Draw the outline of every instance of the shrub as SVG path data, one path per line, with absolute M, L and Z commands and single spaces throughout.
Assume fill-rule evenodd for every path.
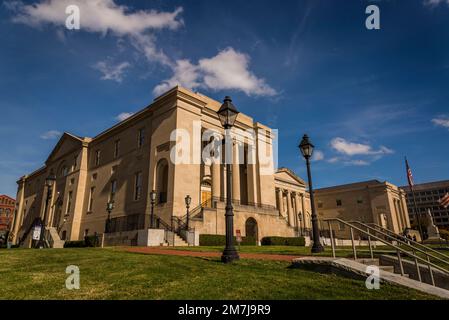
M 85 236 L 84 240 L 86 247 L 98 247 L 100 244 L 99 237 L 96 235 L 93 235 L 89 236 Z
M 270 237 L 266 237 L 262 238 L 261 244 L 264 245 L 275 245 L 294 246 L 305 246 L 305 241 L 304 237 L 282 237 L 272 236 Z
M 199 245 L 202 246 L 224 246 L 226 243 L 226 239 L 225 235 L 200 234 L 199 239 Z M 244 245 L 256 245 L 256 239 L 253 237 L 242 237 L 242 242 L 239 244 Z M 234 237 L 234 244 L 237 245 L 236 237 Z
M 64 244 L 64 248 L 77 248 L 86 247 L 86 244 L 84 240 L 81 240 L 77 241 L 66 241 Z

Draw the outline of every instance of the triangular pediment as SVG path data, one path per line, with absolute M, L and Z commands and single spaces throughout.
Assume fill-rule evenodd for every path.
M 47 159 L 46 163 L 52 162 L 52 161 L 57 159 L 74 150 L 81 148 L 83 140 L 82 138 L 76 136 L 69 133 L 65 132 L 61 137 L 60 139 L 52 151 Z
M 299 177 L 293 172 L 290 169 L 286 168 L 280 168 L 275 174 L 275 179 L 281 181 L 289 183 L 298 185 L 304 187 L 305 187 L 305 181 L 303 180 Z

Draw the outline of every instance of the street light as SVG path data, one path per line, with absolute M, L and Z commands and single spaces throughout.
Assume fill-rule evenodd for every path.
M 107 206 L 106 209 L 108 213 L 108 216 L 106 222 L 105 229 L 105 233 L 109 233 L 110 232 L 111 214 L 111 213 L 114 208 L 114 200 L 111 200 L 107 202 Z
M 189 228 L 189 210 L 191 202 L 191 198 L 190 195 L 187 195 L 185 198 L 186 209 L 187 213 L 186 224 L 186 229 L 188 232 Z
M 53 185 L 56 180 L 56 176 L 54 175 L 53 171 L 50 171 L 50 173 L 45 180 L 45 185 L 47 188 L 46 200 L 45 203 L 43 220 L 41 226 L 40 236 L 38 246 L 38 248 L 43 248 L 44 246 L 44 234 L 46 225 L 47 210 L 48 212 L 49 203 L 52 196 L 52 189 Z
M 154 227 L 154 207 L 156 199 L 157 194 L 155 190 L 152 190 L 150 193 L 151 211 L 150 220 L 151 218 L 150 225 L 150 229 L 153 229 Z
M 226 205 L 225 209 L 226 237 L 226 245 L 221 258 L 222 262 L 229 263 L 240 258 L 234 246 L 233 223 L 233 215 L 234 217 L 232 202 L 232 167 L 230 161 L 226 161 Z M 217 113 L 221 123 L 225 130 L 226 140 L 225 138 L 226 154 L 226 159 L 232 159 L 232 144 L 230 134 L 230 129 L 233 127 L 238 114 L 239 113 L 234 105 L 233 105 L 230 97 L 226 96 L 222 105 Z
M 306 161 L 308 178 L 310 198 L 312 214 L 312 224 L 313 240 L 312 253 L 318 253 L 324 251 L 324 249 L 320 242 L 320 236 L 318 226 L 318 221 L 315 208 L 314 197 L 312 183 L 310 164 L 310 159 L 313 153 L 314 145 L 309 141 L 309 137 L 305 134 L 299 146 L 302 154 Z

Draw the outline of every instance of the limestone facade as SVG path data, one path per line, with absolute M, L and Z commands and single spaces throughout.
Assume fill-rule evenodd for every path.
M 151 204 L 149 198 L 150 190 L 156 190 L 157 198 L 153 213 L 160 219 L 159 227 L 172 225 L 174 220 L 186 222 L 185 196 L 190 195 L 192 200 L 190 208 L 190 226 L 200 233 L 211 234 L 224 234 L 224 209 L 226 197 L 226 166 L 215 161 L 203 161 L 201 155 L 209 141 L 209 136 L 204 142 L 204 132 L 211 130 L 221 137 L 225 134 L 216 114 L 222 103 L 180 87 L 176 87 L 156 99 L 153 103 L 139 112 L 92 138 L 78 136 L 68 133 L 64 133 L 45 162 L 43 167 L 18 179 L 17 212 L 13 229 L 15 243 L 27 235 L 33 222 L 38 217 L 45 220 L 45 224 L 56 229 L 62 240 L 80 240 L 86 235 L 103 234 L 108 216 L 106 206 L 109 201 L 114 200 L 114 208 L 111 213 L 111 226 L 113 232 L 144 229 L 149 227 Z M 295 236 L 308 213 L 308 199 L 303 181 L 285 169 L 273 174 L 273 134 L 271 129 L 240 112 L 232 133 L 234 157 L 240 160 L 232 163 L 233 193 L 235 212 L 234 227 L 245 237 L 248 233 L 259 241 L 263 236 Z M 48 207 L 46 211 L 47 188 L 44 179 L 51 174 L 56 175 L 56 180 L 52 188 Z M 282 190 L 284 196 L 283 203 L 276 206 L 277 190 Z M 191 139 L 184 150 L 177 149 L 185 140 Z M 246 135 L 247 130 L 251 130 L 255 135 Z
M 405 191 L 388 182 L 382 182 L 375 180 L 361 182 L 320 189 L 315 190 L 315 195 L 318 217 L 322 229 L 328 229 L 327 224 L 323 224 L 322 220 L 330 218 L 339 218 L 346 221 L 360 221 L 366 223 L 374 223 L 398 233 L 402 233 L 406 228 L 410 228 L 410 222 L 407 208 Z M 349 229 L 343 225 L 336 228 L 334 224 L 333 228 L 338 238 L 349 238 Z

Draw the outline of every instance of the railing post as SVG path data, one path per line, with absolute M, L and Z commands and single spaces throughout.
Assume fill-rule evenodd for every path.
M 371 238 L 369 229 L 367 229 L 368 237 L 368 241 L 370 253 L 371 259 L 374 259 L 372 247 L 371 242 Z
M 329 219 L 328 221 L 329 230 L 330 234 L 330 238 L 332 250 L 333 258 L 336 258 L 335 247 L 334 239 L 332 229 L 331 222 Z
M 417 272 L 419 281 L 422 282 L 422 280 L 419 264 L 418 259 L 416 257 L 415 251 L 412 251 L 414 256 L 415 256 L 414 259 Z
M 397 250 L 397 254 L 399 263 L 401 276 L 404 276 L 404 270 L 402 260 L 401 254 L 399 250 Z
M 428 266 L 429 272 L 431 278 L 431 282 L 433 286 L 435 286 L 435 282 L 433 273 L 432 268 L 430 262 L 430 257 L 427 255 Z
M 354 236 L 353 229 L 351 226 L 350 229 L 351 239 L 353 251 L 354 256 L 354 260 L 357 260 L 356 245 L 355 247 Z

